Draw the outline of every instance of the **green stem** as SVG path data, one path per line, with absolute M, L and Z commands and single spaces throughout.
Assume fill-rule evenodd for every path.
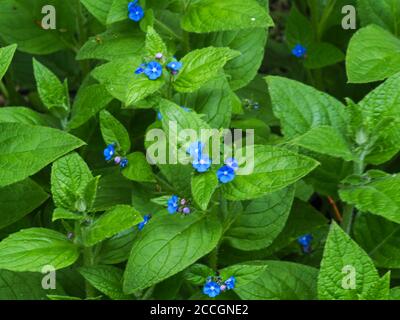
M 7 89 L 2 80 L 0 80 L 0 92 L 4 95 L 5 99 L 8 99 L 9 97 L 9 93 Z
M 85 247 L 83 250 L 83 255 L 84 265 L 85 267 L 89 267 L 94 265 L 94 259 L 93 252 L 91 247 Z M 85 286 L 86 296 L 88 298 L 94 297 L 96 292 L 93 286 L 86 280 L 85 282 Z
M 218 253 L 219 245 L 217 245 L 215 249 L 213 251 L 212 250 L 208 256 L 210 268 L 211 268 L 215 271 L 218 270 Z
M 326 6 L 324 10 L 320 21 L 318 26 L 317 33 L 317 39 L 319 42 L 322 38 L 325 31 L 327 22 L 336 4 L 337 0 L 330 0 Z

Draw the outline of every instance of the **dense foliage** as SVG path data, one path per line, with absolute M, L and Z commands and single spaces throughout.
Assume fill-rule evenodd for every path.
M 0 9 L 0 299 L 400 299 L 400 184 L 398 155 L 400 145 L 400 1 L 391 0 L 223 0 L 1 0 Z M 158 163 L 149 154 L 155 143 L 146 138 L 152 132 L 166 132 L 165 148 L 183 147 L 186 164 L 172 162 Z M 224 149 L 233 151 L 232 156 L 217 161 L 205 140 L 186 141 L 178 134 L 185 129 L 212 129 Z M 236 129 L 254 129 L 254 142 L 223 144 L 223 135 Z M 357 29 L 342 28 L 343 6 L 354 5 Z M 248 173 L 243 166 L 249 162 L 254 168 Z

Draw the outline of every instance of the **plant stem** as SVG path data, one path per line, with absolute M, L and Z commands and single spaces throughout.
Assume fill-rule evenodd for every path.
M 89 267 L 94 265 L 94 259 L 93 252 L 91 247 L 85 247 L 83 250 L 83 255 L 84 265 L 85 267 Z M 85 286 L 86 296 L 87 298 L 94 297 L 95 295 L 95 290 L 93 286 L 86 280 L 85 281 Z
M 5 99 L 8 99 L 9 97 L 9 93 L 7 89 L 2 80 L 0 80 L 0 91 L 4 96 Z
M 218 253 L 219 245 L 217 245 L 215 249 L 213 249 L 208 256 L 210 267 L 211 268 L 216 271 L 218 268 Z

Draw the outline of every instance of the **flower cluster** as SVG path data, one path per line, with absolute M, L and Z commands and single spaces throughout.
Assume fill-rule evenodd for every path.
M 300 245 L 304 253 L 310 253 L 312 250 L 311 243 L 313 239 L 313 237 L 311 234 L 308 234 L 298 237 L 297 241 Z
M 235 288 L 236 280 L 234 276 L 229 277 L 225 282 L 223 282 L 220 276 L 210 277 L 212 276 L 208 277 L 205 284 L 203 288 L 203 292 L 204 294 L 209 296 L 209 297 L 213 298 L 217 296 L 222 292 L 233 289 Z
M 138 229 L 140 232 L 149 221 L 151 219 L 151 215 L 147 214 L 149 215 L 145 215 L 143 218 L 143 221 L 138 224 L 137 227 L 138 225 Z
M 135 0 L 128 3 L 128 13 L 129 19 L 134 20 L 132 21 L 139 22 L 144 16 L 144 11 L 142 7 L 138 4 L 138 0 Z
M 299 44 L 297 44 L 292 50 L 292 54 L 298 58 L 305 58 L 306 56 L 307 50 L 303 45 Z
M 181 213 L 185 215 L 189 214 L 191 213 L 190 206 L 190 201 L 184 198 L 180 199 L 177 195 L 173 195 L 172 197 L 168 199 L 167 204 L 167 209 L 170 214 L 173 214 L 177 212 Z
M 260 106 L 258 102 L 245 98 L 247 99 L 243 99 L 242 103 L 245 109 L 250 110 L 259 110 Z
M 196 169 L 197 172 L 202 173 L 206 172 L 211 166 L 212 162 L 212 161 L 209 156 L 203 153 L 204 145 L 201 141 L 196 141 L 189 146 L 186 152 L 191 156 L 193 160 L 192 163 L 193 168 Z
M 140 74 L 144 73 L 150 80 L 156 80 L 162 76 L 163 70 L 163 64 L 166 62 L 162 53 L 158 53 L 154 56 L 157 61 L 152 60 L 147 63 L 143 63 L 135 70 L 135 74 Z M 178 73 L 182 67 L 182 63 L 178 61 L 174 57 L 174 60 L 170 62 L 166 65 L 166 69 L 173 75 L 179 74 Z
M 106 161 L 110 161 L 113 159 L 114 159 L 114 163 L 118 165 L 122 168 L 128 167 L 127 166 L 128 164 L 128 160 L 125 158 L 118 155 L 117 156 L 116 147 L 116 143 L 112 143 L 114 144 L 110 144 L 104 149 L 103 154 Z
M 234 158 L 227 158 L 224 163 L 226 164 L 217 170 L 217 175 L 219 182 L 224 184 L 229 182 L 233 180 L 235 177 L 235 171 L 239 168 L 238 163 L 236 159 Z

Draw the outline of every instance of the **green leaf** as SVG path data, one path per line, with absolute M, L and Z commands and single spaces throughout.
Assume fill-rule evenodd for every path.
M 111 28 L 106 31 L 91 38 L 82 46 L 77 55 L 77 60 L 92 59 L 98 59 L 110 61 L 132 56 L 141 56 L 143 52 L 144 38 L 143 34 L 141 32 L 135 31 L 130 28 L 128 30 L 122 29 L 115 29 Z
M 223 48 L 207 47 L 208 48 L 199 49 L 192 51 L 183 57 L 181 61 L 183 65 L 182 69 L 174 82 L 174 88 L 180 92 L 192 92 L 197 90 L 203 86 L 208 81 L 215 77 L 223 66 L 230 60 L 240 55 L 240 52 L 224 47 Z
M 366 0 L 357 0 L 357 8 L 359 16 L 361 20 L 362 26 L 366 26 L 370 24 L 375 24 L 390 31 L 395 34 L 397 33 L 400 28 L 400 20 L 398 19 L 398 15 L 400 11 L 400 3 L 396 0 L 384 0 L 380 1 Z
M 135 236 L 131 229 L 128 229 L 118 234 L 107 240 L 103 241 L 98 255 L 99 263 L 104 264 L 117 264 L 128 260 L 131 249 Z
M 145 46 L 146 55 L 153 58 L 153 60 L 157 53 L 162 53 L 164 57 L 165 56 L 167 55 L 167 48 L 165 44 L 160 36 L 154 29 L 151 25 L 147 29 L 146 37 Z
M 254 262 L 253 260 L 252 264 L 261 265 L 266 265 L 267 267 L 260 277 L 235 290 L 241 299 L 246 300 L 307 300 L 316 299 L 317 280 L 318 270 L 308 266 L 286 261 L 266 261 Z
M 53 161 L 65 154 L 83 145 L 84 142 L 73 136 L 59 130 L 43 127 L 14 123 L 0 123 L 0 186 L 5 186 L 24 179 L 34 174 L 46 166 Z
M 0 110 L 0 122 L 17 123 L 33 125 L 50 126 L 54 126 L 54 121 L 47 115 L 41 114 L 35 111 L 25 107 L 2 107 Z
M 63 293 L 63 291 L 59 284 L 57 284 L 57 289 L 50 291 L 42 288 L 42 283 L 43 275 L 39 273 L 33 273 L 13 272 L 6 270 L 0 270 L 0 300 L 47 300 L 46 295 L 50 292 L 58 293 Z
M 76 19 L 70 19 L 70 17 L 76 17 L 78 13 L 74 1 L 54 0 L 32 0 L 28 2 L 16 0 L 3 0 L 0 13 L 0 37 L 7 43 L 17 43 L 19 51 L 40 55 L 52 53 L 60 50 L 73 47 L 72 43 L 74 34 L 77 30 Z M 46 16 L 42 13 L 42 8 L 47 5 L 53 5 L 56 10 L 56 30 L 47 30 L 41 27 L 42 19 Z M 18 21 L 18 29 L 15 25 L 15 21 Z
M 122 231 L 126 230 L 139 223 L 143 220 L 142 216 L 132 207 L 127 205 L 118 205 L 113 208 L 107 211 L 103 214 L 97 219 L 87 228 L 86 233 L 86 237 L 84 240 L 85 246 L 91 246 Z
M 100 126 L 102 135 L 104 140 L 106 144 L 111 144 L 116 143 L 118 148 L 121 148 L 124 153 L 129 152 L 131 145 L 129 135 L 125 127 L 112 115 L 108 111 L 104 110 L 100 112 Z
M 334 98 L 309 86 L 293 80 L 275 76 L 267 76 L 266 80 L 268 84 L 271 97 L 274 114 L 280 119 L 284 135 L 289 139 L 307 132 L 312 128 L 324 125 L 329 125 L 342 133 L 346 133 L 347 121 L 347 117 L 344 105 Z
M 131 293 L 137 290 L 143 289 L 159 282 L 177 273 L 192 264 L 200 258 L 210 252 L 217 244 L 222 232 L 220 223 L 215 215 L 206 215 L 198 213 L 187 216 L 184 220 L 177 216 L 155 216 L 140 233 L 133 245 L 130 257 L 125 271 L 123 288 L 125 293 Z M 196 248 L 194 251 L 190 248 Z
M 22 230 L 9 236 L 0 242 L 0 269 L 6 269 L 12 271 L 24 271 L 41 272 L 43 267 L 47 265 L 51 265 L 56 269 L 62 269 L 74 263 L 79 256 L 79 248 L 70 241 L 63 234 L 49 229 L 39 228 L 32 228 Z
M 12 224 L 31 212 L 45 202 L 49 196 L 37 183 L 30 179 L 25 179 L 25 180 L 0 188 L 0 206 L 2 209 L 0 213 L 0 229 Z
M 67 155 L 55 161 L 52 167 L 51 180 L 51 189 L 55 205 L 69 210 L 83 212 L 87 210 L 88 206 L 84 197 L 84 192 L 88 184 L 92 178 L 91 172 L 84 160 L 80 156 L 80 155 L 74 152 Z
M 254 159 L 251 158 L 243 160 L 242 149 L 239 149 L 235 157 L 239 162 L 246 161 L 246 165 L 249 169 L 254 165 L 254 170 L 249 174 L 243 175 L 243 171 L 239 168 L 233 181 L 222 186 L 222 190 L 226 198 L 230 200 L 244 200 L 257 198 L 272 192 L 276 191 L 296 182 L 317 167 L 318 162 L 308 157 L 300 155 L 288 150 L 274 146 L 260 145 L 254 145 Z M 246 148 L 248 150 L 253 146 L 251 146 Z M 249 155 L 249 150 L 245 153 Z
M 210 171 L 202 174 L 193 175 L 191 181 L 191 187 L 193 198 L 197 205 L 203 210 L 207 210 L 208 205 L 214 192 L 218 186 L 218 180 L 215 172 Z
M 358 210 L 365 212 L 369 212 L 383 217 L 393 222 L 400 223 L 400 176 L 396 174 L 376 179 L 362 185 L 358 185 L 346 187 L 340 190 L 339 191 L 340 198 L 344 201 L 350 204 L 355 205 Z
M 110 24 L 128 19 L 128 5 L 131 0 L 114 0 L 109 10 L 106 23 Z
M 241 263 L 243 264 L 232 265 L 220 270 L 220 275 L 223 280 L 227 280 L 229 277 L 234 276 L 236 280 L 235 287 L 235 292 L 250 283 L 257 280 L 262 276 L 263 276 L 268 266 L 267 264 L 249 264 Z
M 80 0 L 80 1 L 91 14 L 100 22 L 104 25 L 106 24 L 108 13 L 110 9 L 113 2 L 113 0 Z
M 75 213 L 63 208 L 56 208 L 53 213 L 52 218 L 52 220 L 53 222 L 57 220 L 63 219 L 72 220 L 80 220 L 84 219 L 84 216 L 81 214 Z
M 326 242 L 318 280 L 318 295 L 319 299 L 335 299 L 354 300 L 371 298 L 368 294 L 380 279 L 371 259 L 335 222 L 332 222 L 329 234 Z M 355 288 L 349 288 L 345 285 L 351 285 L 351 281 L 347 280 L 353 275 L 355 276 Z M 352 273 L 354 270 L 355 274 Z
M 0 80 L 2 79 L 6 72 L 11 62 L 15 52 L 17 46 L 18 45 L 14 44 L 6 47 L 0 48 Z
M 213 128 L 225 128 L 229 127 L 232 111 L 232 100 L 231 96 L 232 92 L 226 77 L 221 76 L 208 82 L 208 83 L 198 90 L 192 93 L 186 95 L 185 105 L 189 106 L 193 106 L 199 114 L 204 114 L 206 122 Z
M 389 270 L 383 277 L 382 277 L 376 282 L 371 287 L 363 298 L 363 299 L 368 300 L 389 300 L 390 294 L 390 276 L 391 274 Z
M 296 6 L 293 6 L 291 10 L 288 18 L 286 23 L 285 34 L 286 40 L 290 48 L 293 48 L 295 45 L 300 44 L 308 48 L 313 41 L 313 31 L 311 23 L 304 15 L 300 13 Z
M 345 56 L 341 50 L 335 46 L 329 43 L 322 42 L 320 43 L 314 43 L 310 45 L 307 49 L 308 49 L 307 57 L 304 61 L 304 66 L 309 69 L 317 69 L 332 65 L 340 62 L 344 60 Z
M 128 106 L 143 99 L 159 90 L 164 84 L 164 76 L 156 80 L 150 80 L 144 75 L 135 75 L 134 71 L 142 62 L 141 58 L 133 57 L 121 59 L 117 59 L 102 65 L 96 68 L 92 71 L 92 76 L 105 86 L 111 95 L 117 99 L 123 102 Z
M 96 115 L 101 110 L 106 108 L 108 104 L 112 101 L 112 97 L 107 91 L 103 85 L 97 84 L 86 86 L 79 90 L 72 107 L 71 118 L 68 124 L 68 129 L 75 129 L 79 127 L 88 121 L 92 117 Z
M 69 98 L 68 98 L 65 86 L 64 86 L 53 72 L 35 59 L 33 59 L 33 63 L 34 75 L 36 80 L 39 96 L 43 103 L 49 110 L 53 108 L 60 108 L 65 110 L 63 111 L 69 111 Z
M 346 141 L 344 136 L 331 126 L 321 126 L 317 127 L 314 127 L 304 134 L 295 138 L 295 139 L 291 141 L 294 144 L 310 150 L 315 152 L 325 154 L 330 156 L 343 158 L 345 160 L 350 161 L 354 159 L 353 155 L 348 142 Z
M 198 286 L 203 285 L 206 281 L 207 277 L 212 276 L 213 276 L 215 272 L 211 268 L 207 266 L 202 264 L 196 263 L 191 266 L 185 271 L 184 276 L 185 280 L 186 280 L 193 284 Z
M 356 127 L 353 130 L 357 132 L 362 129 L 367 135 L 366 147 L 368 152 L 366 162 L 378 165 L 391 159 L 400 149 L 398 142 L 400 138 L 399 113 L 400 115 L 400 73 L 399 73 L 387 79 L 387 80 L 371 92 L 359 102 L 359 106 L 362 116 L 362 128 Z
M 95 266 L 85 267 L 80 267 L 79 271 L 86 280 L 95 288 L 112 299 L 117 300 L 122 300 L 130 298 L 122 292 L 122 281 L 123 271 L 116 267 L 113 266 L 97 265 Z
M 132 181 L 145 182 L 154 182 L 155 180 L 151 167 L 144 154 L 140 152 L 135 152 L 130 154 L 126 157 L 128 161 L 128 166 L 122 170 L 122 174 L 127 178 Z
M 400 238 L 400 225 L 387 220 L 378 216 L 369 214 L 359 213 L 355 221 L 353 231 L 355 239 L 373 260 L 376 266 L 382 268 L 400 268 L 400 249 L 398 245 Z
M 346 57 L 346 67 L 348 78 L 350 83 L 364 83 L 382 80 L 400 71 L 400 40 L 389 32 L 376 25 L 371 25 L 360 29 L 350 40 Z
M 228 230 L 225 235 L 225 239 L 229 242 L 230 245 L 238 249 L 247 251 L 256 250 L 268 247 L 283 229 L 288 218 L 294 197 L 294 188 L 290 187 L 275 192 L 258 199 L 251 201 L 244 211 Z
M 218 31 L 225 31 L 259 27 L 266 28 L 274 25 L 272 20 L 265 9 L 254 0 L 248 0 L 245 2 L 238 0 L 221 0 L 217 1 L 209 0 L 201 0 L 191 4 L 183 17 L 181 23 L 183 29 L 190 32 L 203 33 Z

